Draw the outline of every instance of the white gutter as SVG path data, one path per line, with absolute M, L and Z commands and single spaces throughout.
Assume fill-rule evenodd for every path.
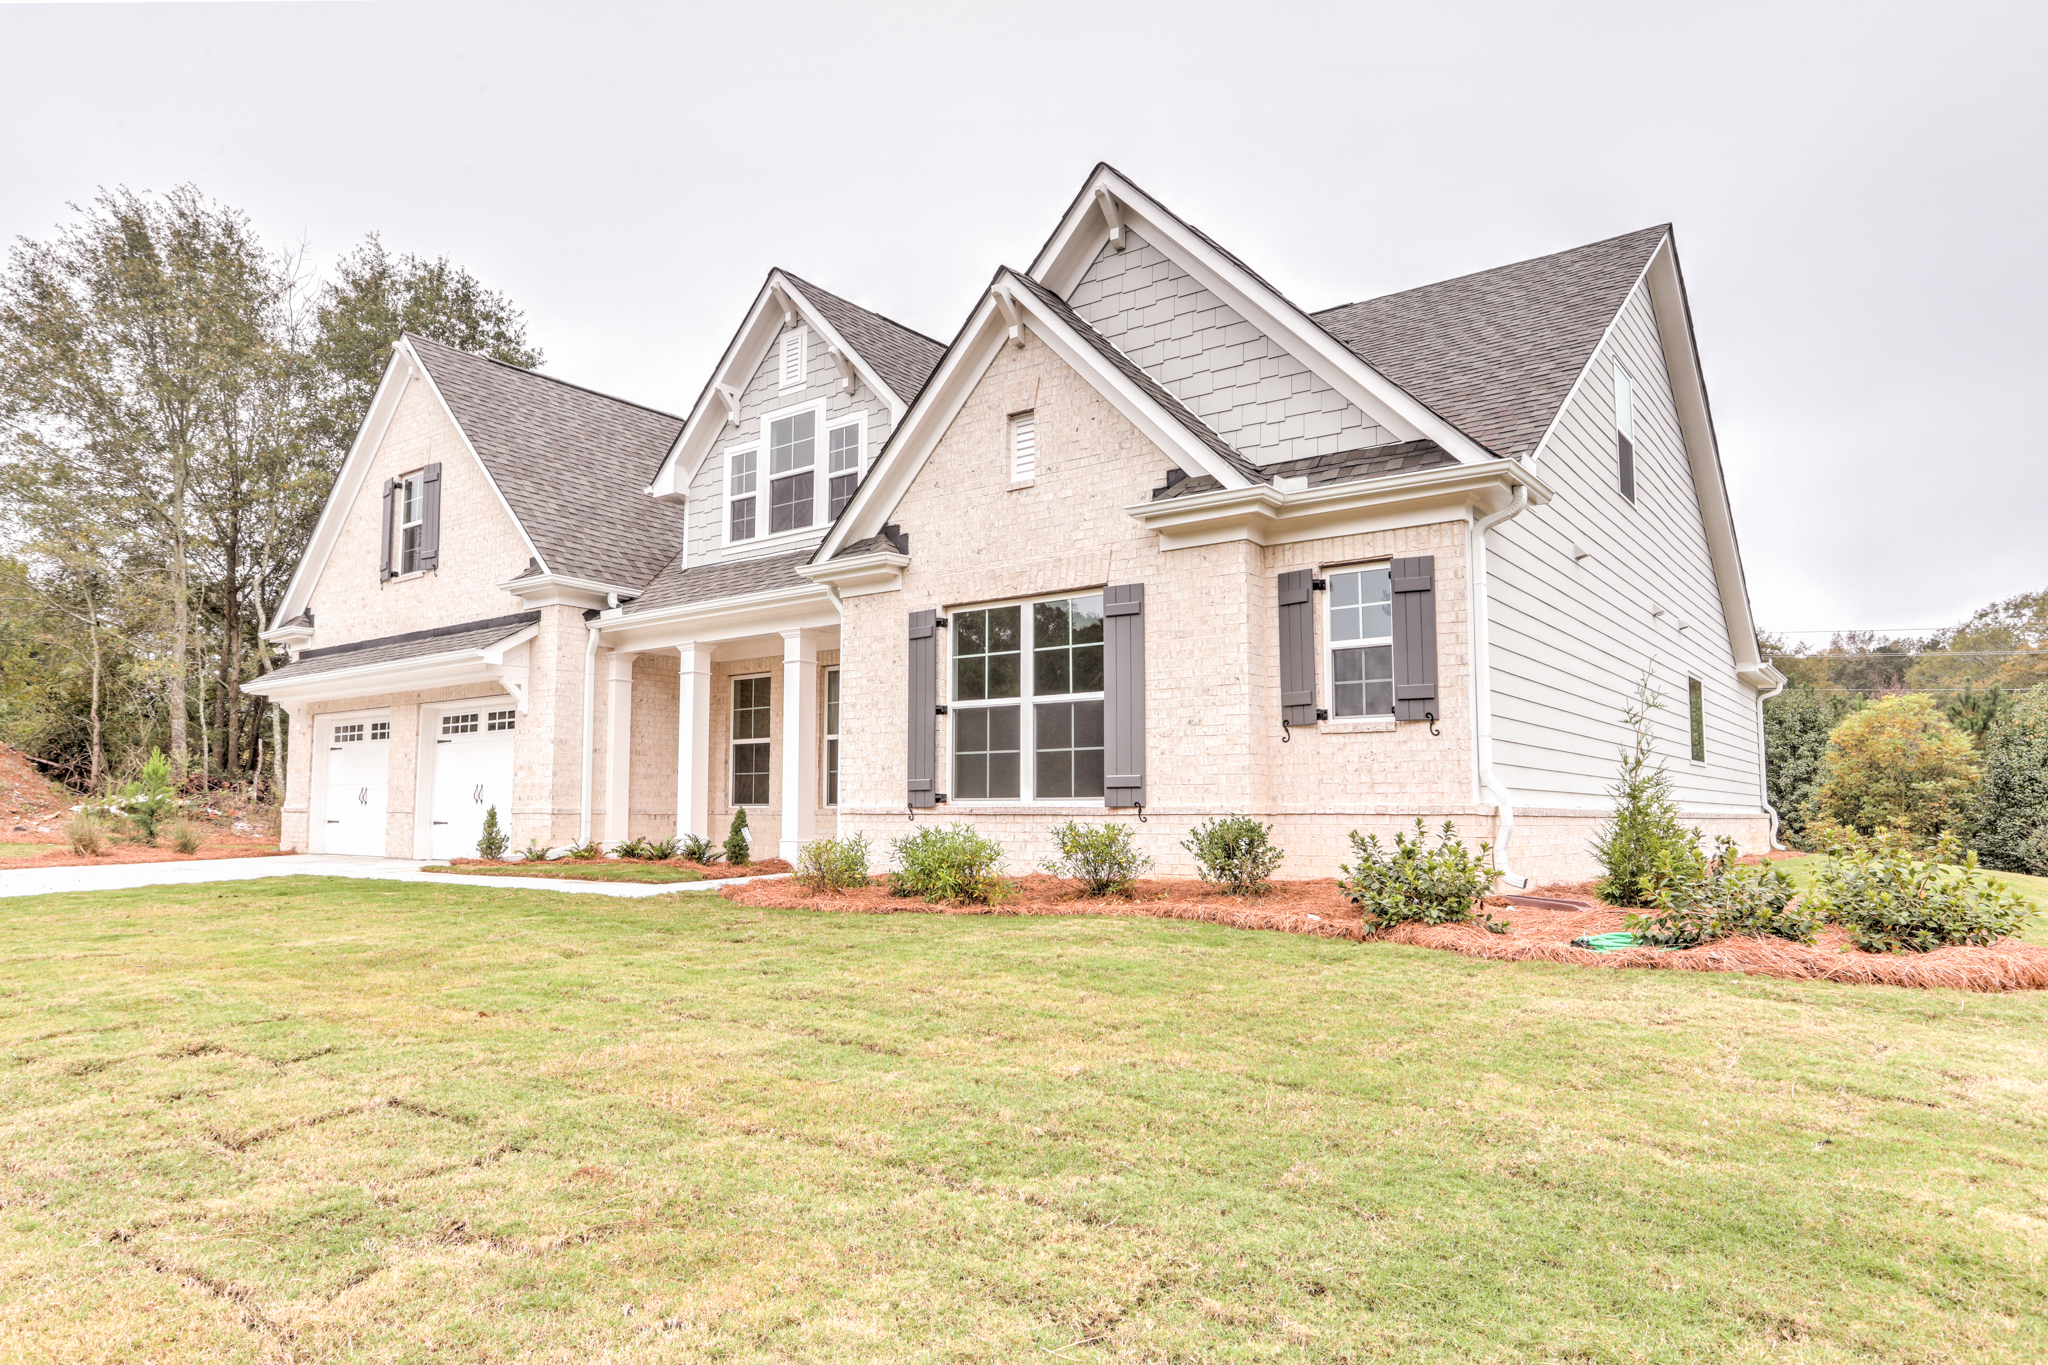
M 1767 691 L 1760 691 L 1757 698 L 1759 721 L 1758 751 L 1759 759 L 1760 791 L 1763 809 L 1768 813 L 1770 821 L 1769 844 L 1773 850 L 1786 851 L 1788 846 L 1781 841 L 1779 835 L 1781 816 L 1769 799 L 1768 766 L 1764 704 L 1785 690 L 1788 680 L 1781 675 L 1776 684 Z
M 1494 860 L 1500 878 L 1519 889 L 1528 886 L 1529 878 L 1515 873 L 1506 860 L 1515 817 L 1511 795 L 1492 768 L 1492 711 L 1489 680 L 1486 549 L 1485 536 L 1490 529 L 1520 514 L 1528 506 L 1528 487 L 1517 483 L 1508 507 L 1470 523 L 1471 558 L 1473 695 L 1477 776 L 1482 789 L 1493 797 L 1498 810 Z
M 579 835 L 579 844 L 589 844 L 592 832 L 592 794 L 594 751 L 594 703 L 595 683 L 594 664 L 599 637 L 597 620 L 586 622 L 587 638 L 584 674 L 582 733 L 581 792 Z

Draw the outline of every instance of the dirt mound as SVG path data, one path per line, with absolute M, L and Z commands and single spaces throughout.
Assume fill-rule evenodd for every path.
M 0 745 L 0 843 L 28 843 L 61 842 L 64 838 L 62 826 L 79 798 L 60 784 L 50 781 L 24 753 L 11 747 Z
M 744 905 L 852 913 L 883 913 L 1141 916 L 1200 921 L 1235 927 L 1399 943 L 1503 961 L 1549 961 L 1589 967 L 1748 973 L 1789 979 L 1993 991 L 2048 988 L 2048 948 L 2007 939 L 1989 947 L 1949 947 L 1922 954 L 1874 954 L 1856 950 L 1840 929 L 1830 926 L 1811 947 L 1774 939 L 1732 938 L 1686 950 L 1638 948 L 1606 953 L 1571 947 L 1572 939 L 1623 929 L 1625 911 L 1599 903 L 1587 884 L 1534 887 L 1526 895 L 1550 901 L 1548 906 L 1510 903 L 1505 897 L 1488 898 L 1487 909 L 1513 926 L 1501 935 L 1474 924 L 1401 926 L 1381 934 L 1367 934 L 1357 908 L 1341 896 L 1334 880 L 1276 882 L 1268 895 L 1246 902 L 1191 880 L 1141 880 L 1132 899 L 1083 897 L 1068 880 L 1035 875 L 1019 878 L 1017 895 L 996 907 L 932 905 L 891 895 L 883 883 L 843 892 L 812 894 L 785 880 L 721 887 L 721 896 Z

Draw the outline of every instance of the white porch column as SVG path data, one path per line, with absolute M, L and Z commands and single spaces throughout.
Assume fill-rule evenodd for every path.
M 710 717 L 712 650 L 709 644 L 688 643 L 678 646 L 680 658 L 678 713 L 678 738 L 676 836 L 709 836 Z
M 781 764 L 779 857 L 794 863 L 801 845 L 816 838 L 816 814 L 819 803 L 818 668 L 819 631 L 802 629 L 783 631 L 784 655 L 782 687 Z
M 606 699 L 606 761 L 604 843 L 607 848 L 629 839 L 630 785 L 633 752 L 632 737 L 632 679 L 636 653 L 612 651 L 608 661 L 608 691 Z

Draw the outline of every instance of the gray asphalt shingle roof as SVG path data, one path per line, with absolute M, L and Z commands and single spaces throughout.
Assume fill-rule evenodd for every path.
M 408 337 L 468 438 L 550 571 L 630 587 L 644 586 L 678 553 L 685 531 L 684 510 L 645 495 L 647 473 L 659 464 L 681 430 L 684 419 L 416 336 Z
M 783 274 L 859 355 L 869 363 L 897 397 L 907 404 L 915 399 L 943 356 L 945 345 L 846 300 L 783 270 Z
M 668 607 L 771 591 L 782 588 L 808 585 L 810 581 L 793 572 L 797 566 L 808 562 L 814 551 L 807 549 L 783 555 L 743 560 L 733 560 L 683 567 L 680 555 L 654 579 L 645 592 L 626 606 L 625 613 L 630 616 Z
M 1315 313 L 1311 317 L 1358 356 L 1497 456 L 1520 456 L 1532 453 L 1659 245 L 1671 234 L 1666 224 L 1573 249 Z
M 541 613 L 537 610 L 500 617 L 303 651 L 298 660 L 265 674 L 265 681 L 288 680 L 363 666 L 486 648 L 538 622 Z

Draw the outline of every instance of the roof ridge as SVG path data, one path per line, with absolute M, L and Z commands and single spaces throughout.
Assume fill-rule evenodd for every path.
M 1673 225 L 1669 222 L 1660 224 L 1493 266 L 1408 287 L 1383 294 L 1344 302 L 1311 312 L 1308 316 L 1315 319 L 1363 303 L 1379 302 L 1412 293 L 1581 252 L 1655 232 L 1670 235 Z
M 414 342 L 424 342 L 464 357 L 481 361 L 527 377 L 545 380 L 551 383 L 682 423 L 688 419 L 677 414 L 581 384 L 475 352 L 471 352 L 427 336 L 408 331 L 401 334 L 402 338 Z
M 822 294 L 846 306 L 860 311 L 942 349 L 946 344 L 894 318 L 862 305 L 824 288 L 785 268 L 777 266 L 771 268 L 773 273 L 780 273 L 802 288 Z

